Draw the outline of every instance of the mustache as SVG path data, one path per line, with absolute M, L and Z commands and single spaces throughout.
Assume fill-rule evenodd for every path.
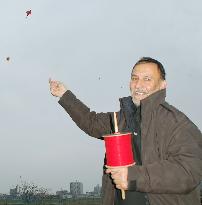
M 131 90 L 132 95 L 133 94 L 137 92 L 139 93 L 148 94 L 148 91 L 144 89 L 139 88 L 137 89 Z

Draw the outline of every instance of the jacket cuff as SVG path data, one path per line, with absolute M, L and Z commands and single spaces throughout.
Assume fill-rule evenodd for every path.
M 136 184 L 136 180 L 132 180 L 128 182 L 128 190 L 131 191 L 136 191 L 137 189 Z
M 142 175 L 141 166 L 135 165 L 131 166 L 129 166 L 128 169 L 128 190 L 135 191 L 140 191 L 140 189 L 139 185 L 140 185 L 142 180 L 142 176 L 140 175 Z
M 65 100 L 63 99 L 70 98 L 68 97 L 74 94 L 69 90 L 67 90 L 60 98 L 58 102 L 60 103 L 61 102 Z
M 69 90 L 67 90 L 62 96 L 59 100 L 58 103 L 64 108 L 69 108 L 74 104 L 76 96 L 75 98 L 75 95 Z

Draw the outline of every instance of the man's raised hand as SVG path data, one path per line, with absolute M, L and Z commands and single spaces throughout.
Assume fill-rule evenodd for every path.
M 67 89 L 64 85 L 64 84 L 58 81 L 53 80 L 50 78 L 49 77 L 50 90 L 51 94 L 56 97 L 62 97 L 63 95 L 67 90 Z

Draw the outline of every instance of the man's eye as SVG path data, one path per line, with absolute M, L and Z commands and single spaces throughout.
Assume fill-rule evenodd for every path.
M 135 81 L 139 79 L 137 77 L 133 77 L 132 76 L 131 80 Z
M 145 77 L 147 78 L 144 78 L 145 81 L 151 81 L 151 78 Z

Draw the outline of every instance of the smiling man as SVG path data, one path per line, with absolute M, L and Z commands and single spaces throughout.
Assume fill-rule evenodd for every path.
M 130 84 L 131 96 L 120 99 L 120 109 L 117 113 L 119 130 L 121 132 L 132 132 L 132 141 L 133 153 L 136 164 L 129 167 L 111 167 L 104 170 L 102 189 L 102 205 L 154 205 L 200 205 L 199 183 L 202 178 L 202 136 L 200 131 L 193 122 L 187 118 L 185 114 L 169 104 L 165 101 L 166 93 L 166 75 L 163 65 L 158 61 L 149 57 L 144 57 L 139 60 L 132 69 Z M 78 126 L 89 135 L 97 138 L 102 139 L 102 136 L 114 132 L 113 113 L 97 113 L 91 110 L 80 101 L 76 97 L 71 91 L 66 89 L 61 82 L 49 80 L 50 86 L 51 94 L 60 98 L 59 102 Z M 126 199 L 122 201 L 120 189 L 126 190 Z
M 147 58 L 143 58 L 139 61 L 138 61 L 132 70 L 131 77 L 130 85 L 131 95 L 134 103 L 138 106 L 140 105 L 140 101 L 157 91 L 166 88 L 165 73 L 163 66 L 158 62 L 154 60 L 152 61 L 154 62 L 149 62 L 145 61 L 150 59 Z

